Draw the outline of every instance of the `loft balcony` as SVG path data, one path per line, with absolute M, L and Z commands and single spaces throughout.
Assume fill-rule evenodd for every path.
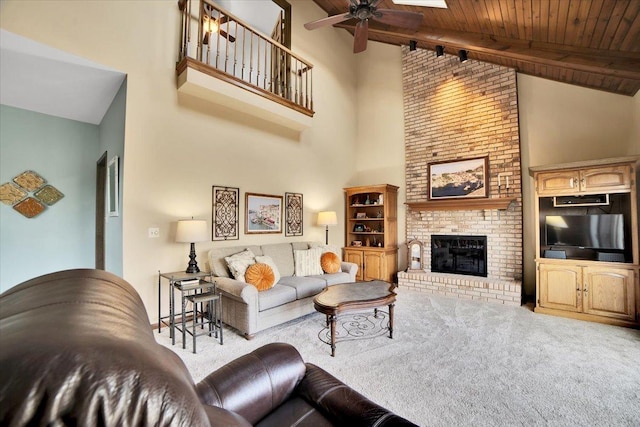
M 178 79 L 178 91 L 229 108 L 300 131 L 311 126 L 311 121 L 314 114 L 312 93 L 313 65 L 294 53 L 280 42 L 283 37 L 283 18 L 278 19 L 270 36 L 266 36 L 239 18 L 208 0 L 178 0 L 181 13 L 181 38 L 179 50 L 179 60 L 176 68 Z

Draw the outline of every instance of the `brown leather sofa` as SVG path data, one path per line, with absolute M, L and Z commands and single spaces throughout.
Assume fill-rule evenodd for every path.
M 135 290 L 121 278 L 103 271 L 84 269 L 58 272 L 36 278 L 12 288 L 0 296 L 0 425 L 5 426 L 197 426 L 327 426 L 334 425 L 367 426 L 414 425 L 364 397 L 318 367 L 304 362 L 294 347 L 281 343 L 269 344 L 241 357 L 212 373 L 196 386 L 180 358 L 170 350 L 156 343 L 144 305 Z

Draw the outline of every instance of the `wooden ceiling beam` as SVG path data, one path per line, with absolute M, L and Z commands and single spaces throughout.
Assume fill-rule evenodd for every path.
M 421 42 L 427 46 L 444 45 L 449 52 L 461 49 L 469 50 L 471 54 L 475 52 L 506 59 L 545 66 L 549 66 L 619 78 L 640 81 L 640 53 L 634 52 L 624 52 L 560 45 L 503 38 L 479 34 L 439 29 L 427 29 L 423 27 L 413 33 L 393 31 L 371 23 L 369 30 L 370 39 L 375 40 L 377 36 L 395 40 L 400 44 L 408 44 L 408 40 L 417 40 L 419 47 Z M 353 32 L 355 26 L 346 21 L 335 26 Z

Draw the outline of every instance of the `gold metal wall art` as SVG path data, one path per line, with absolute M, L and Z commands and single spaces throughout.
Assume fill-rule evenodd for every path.
M 0 201 L 7 205 L 12 206 L 27 196 L 27 192 L 25 191 L 15 184 L 8 182 L 0 185 Z
M 63 193 L 53 186 L 48 184 L 44 178 L 34 171 L 28 170 L 18 175 L 13 178 L 12 182 L 7 182 L 0 185 L 0 200 L 4 205 L 12 206 L 14 210 L 18 212 L 27 218 L 32 218 L 37 216 L 45 210 L 56 203 L 64 197 Z

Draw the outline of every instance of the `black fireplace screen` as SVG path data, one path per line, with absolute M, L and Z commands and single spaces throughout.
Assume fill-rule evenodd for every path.
M 487 277 L 487 265 L 486 236 L 437 235 L 431 235 L 431 272 L 438 272 L 471 275 Z

